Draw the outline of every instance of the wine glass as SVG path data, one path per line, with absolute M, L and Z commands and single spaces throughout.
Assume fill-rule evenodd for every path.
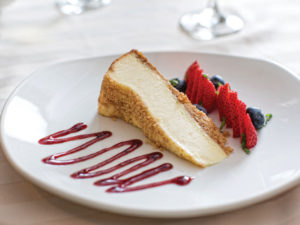
M 96 9 L 107 5 L 110 4 L 111 0 L 56 0 L 56 6 L 59 10 L 61 12 L 64 14 L 69 15 L 75 15 L 80 14 L 87 10 Z
M 217 0 L 208 0 L 207 4 L 205 8 L 199 11 L 190 12 L 183 15 L 180 19 L 179 23 L 181 27 L 187 34 L 196 39 L 201 40 L 211 40 L 223 36 L 238 32 L 243 29 L 244 25 L 244 21 L 241 17 L 237 15 L 220 9 Z

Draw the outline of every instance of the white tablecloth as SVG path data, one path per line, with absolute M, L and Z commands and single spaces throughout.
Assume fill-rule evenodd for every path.
M 134 47 L 142 51 L 171 50 L 191 50 L 195 51 L 225 53 L 248 56 L 252 56 L 274 60 L 288 67 L 300 75 L 300 66 L 299 62 L 300 52 L 299 38 L 300 34 L 300 0 L 261 0 L 243 1 L 233 0 L 221 1 L 224 7 L 234 8 L 243 15 L 247 23 L 246 28 L 241 33 L 213 41 L 203 42 L 192 40 L 183 33 L 178 26 L 178 18 L 185 12 L 202 7 L 205 1 L 189 0 L 113 0 L 111 5 L 105 8 L 89 12 L 79 16 L 68 17 L 59 14 L 51 0 L 18 0 L 3 9 L 0 18 L 0 108 L 16 85 L 32 72 L 40 67 L 58 62 L 80 58 L 126 52 Z M 300 224 L 300 190 L 299 186 L 269 201 L 232 212 L 207 217 L 187 219 L 151 219 L 122 216 L 91 209 L 64 200 L 52 195 L 33 185 L 15 172 L 9 164 L 0 149 L 0 224 L 122 224 L 168 224 L 172 225 L 183 224 L 212 224 L 216 225 L 237 224 L 261 224 L 265 225 Z

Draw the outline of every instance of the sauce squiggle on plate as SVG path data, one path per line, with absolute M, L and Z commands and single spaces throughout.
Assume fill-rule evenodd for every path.
M 105 169 L 99 170 L 101 168 L 131 153 L 137 149 L 143 144 L 141 140 L 135 139 L 130 140 L 117 143 L 113 146 L 101 149 L 93 153 L 83 156 L 71 159 L 59 159 L 61 158 L 85 150 L 90 146 L 111 136 L 113 134 L 109 131 L 103 131 L 94 133 L 77 135 L 70 137 L 63 137 L 70 134 L 78 132 L 87 128 L 87 125 L 83 123 L 78 123 L 68 129 L 63 130 L 49 135 L 39 140 L 39 144 L 45 145 L 60 144 L 66 142 L 90 138 L 94 138 L 76 147 L 64 152 L 54 154 L 42 159 L 43 163 L 54 165 L 68 165 L 82 162 L 96 157 L 108 152 L 127 146 L 126 149 L 92 166 L 80 170 L 72 174 L 71 177 L 75 179 L 83 179 L 101 176 L 113 172 L 131 164 L 135 164 L 134 165 L 118 173 L 94 182 L 94 185 L 101 186 L 113 186 L 106 190 L 106 192 L 115 193 L 129 192 L 146 189 L 169 184 L 186 185 L 191 182 L 192 178 L 188 176 L 180 176 L 165 180 L 136 186 L 131 186 L 134 184 L 158 174 L 169 170 L 173 168 L 172 163 L 164 163 L 160 165 L 143 171 L 133 176 L 123 179 L 119 179 L 124 176 L 149 165 L 162 158 L 163 154 L 160 152 L 155 152 L 141 155 L 131 158 Z

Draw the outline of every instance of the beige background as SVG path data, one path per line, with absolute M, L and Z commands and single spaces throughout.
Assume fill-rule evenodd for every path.
M 69 17 L 60 15 L 54 7 L 52 0 L 18 0 L 4 9 L 0 18 L 0 109 L 15 86 L 32 72 L 40 67 L 58 62 L 80 58 L 125 52 L 133 48 L 143 51 L 168 50 L 192 50 L 209 52 L 228 53 L 237 55 L 252 56 L 274 60 L 290 68 L 300 75 L 300 66 L 299 62 L 300 52 L 299 38 L 300 34 L 300 0 L 253 0 L 243 1 L 233 0 L 219 1 L 226 7 L 236 8 L 247 20 L 247 26 L 244 31 L 236 35 L 209 42 L 201 42 L 190 39 L 178 29 L 178 19 L 183 13 L 202 6 L 204 1 L 194 0 L 113 0 L 111 5 L 103 9 L 89 12 L 81 16 Z M 300 190 L 299 186 L 269 201 L 236 211 L 202 218 L 168 220 L 127 217 L 90 209 L 67 201 L 54 196 L 33 185 L 16 173 L 9 164 L 0 149 L 0 224 L 112 224 L 164 224 L 168 225 L 187 224 L 217 224 L 250 224 L 277 225 L 286 224 L 293 225 L 300 224 Z

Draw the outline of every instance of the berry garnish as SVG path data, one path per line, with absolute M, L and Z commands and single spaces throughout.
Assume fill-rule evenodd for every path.
M 249 150 L 255 146 L 257 142 L 257 134 L 256 130 L 265 126 L 272 117 L 272 114 L 263 115 L 260 109 L 249 107 L 248 109 L 244 102 L 238 99 L 238 94 L 230 88 L 229 84 L 225 82 L 221 76 L 215 75 L 210 78 L 204 73 L 196 60 L 188 69 L 185 75 L 184 81 L 186 81 L 186 89 L 185 93 L 189 99 L 197 108 L 205 113 L 210 113 L 216 106 L 218 110 L 220 121 L 222 121 L 220 128 L 221 133 L 224 127 L 233 128 L 233 137 L 239 137 L 244 151 L 249 154 Z M 176 80 L 174 85 L 175 87 L 180 80 Z
M 249 114 L 245 114 L 244 121 L 245 128 L 246 142 L 246 146 L 248 149 L 252 148 L 256 145 L 257 141 L 257 134 L 254 125 L 253 125 L 250 117 Z
M 220 88 L 218 88 L 219 92 L 217 96 L 217 109 L 218 107 L 220 121 L 222 121 L 224 116 L 225 116 L 225 110 L 227 99 L 227 97 L 229 89 L 229 84 L 225 84 L 224 86 L 220 86 Z
M 188 69 L 187 69 L 184 79 L 186 82 L 188 79 L 189 75 L 193 74 L 195 69 L 200 68 L 198 62 L 196 61 L 194 61 L 193 64 L 192 63 Z
M 196 99 L 198 99 L 198 95 L 200 91 L 199 86 L 200 88 L 200 82 L 202 75 L 202 69 L 198 68 L 197 67 L 194 71 L 194 79 L 192 81 L 190 80 L 187 82 L 191 82 L 193 83 L 192 88 L 192 92 L 190 97 L 189 98 L 193 105 L 194 104 L 198 104 L 199 102 L 200 101 Z
M 233 115 L 232 111 L 233 111 L 231 107 L 231 101 L 230 96 L 232 92 L 228 83 L 227 83 L 222 87 L 224 88 L 223 101 L 223 106 L 222 108 L 223 116 L 225 116 L 226 120 L 226 126 L 227 128 L 231 128 L 232 126 L 232 119 Z M 222 97 L 221 92 L 218 97 Z
M 194 104 L 198 110 L 199 110 L 205 113 L 206 114 L 207 114 L 207 110 L 205 108 L 198 104 Z
M 230 117 L 231 119 L 233 131 L 233 137 L 239 137 L 240 135 L 239 117 L 237 109 L 238 107 L 238 96 L 237 92 L 231 91 L 229 93 L 228 99 L 229 98 Z
M 210 80 L 214 85 L 215 89 L 217 90 L 220 85 L 224 85 L 225 83 L 224 79 L 220 76 L 219 75 L 215 75 L 211 77 Z
M 240 139 L 242 143 L 242 136 L 245 132 L 245 127 L 244 118 L 246 114 L 246 105 L 243 101 L 239 100 L 238 101 L 238 106 L 237 110 L 238 112 L 238 116 L 240 132 Z
M 263 113 L 262 113 L 260 109 L 251 107 L 248 107 L 246 111 L 249 115 L 253 124 L 256 129 L 259 129 L 263 127 L 265 123 L 265 118 Z
M 171 85 L 179 91 L 181 92 L 185 92 L 186 88 L 186 82 L 183 80 L 177 79 L 179 78 L 175 78 L 170 80 Z
M 208 79 L 207 75 L 203 74 L 203 70 L 202 70 L 197 62 L 194 62 L 188 69 L 186 73 L 186 77 L 185 77 L 187 84 L 186 92 L 185 92 L 192 104 L 198 104 L 201 102 L 203 107 L 205 108 L 208 113 L 212 111 L 215 108 L 217 96 L 213 83 Z
M 203 77 L 202 82 L 203 99 L 200 101 L 203 103 L 203 107 L 205 107 L 206 108 L 208 113 L 212 111 L 215 107 L 217 98 L 217 94 L 216 94 L 214 86 L 211 81 L 204 76 L 201 77 Z
M 192 100 L 192 96 L 194 96 L 193 89 L 194 84 L 197 77 L 200 72 L 199 73 L 200 67 L 196 60 L 188 69 L 185 75 L 185 79 L 184 80 L 186 81 L 187 85 L 185 93 L 191 102 L 193 103 Z M 194 103 L 196 103 L 195 101 Z

